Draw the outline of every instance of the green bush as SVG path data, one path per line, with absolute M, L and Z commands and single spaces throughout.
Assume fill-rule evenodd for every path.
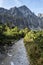
M 38 47 L 36 44 L 34 44 L 30 46 L 29 49 L 28 53 L 30 57 L 30 59 L 32 62 L 32 63 L 36 65 L 38 63 L 36 62 L 41 56 L 41 49 L 39 48 Z
M 17 40 L 24 37 L 24 35 L 28 32 L 28 28 L 23 29 L 21 30 L 16 26 L 12 28 L 11 28 L 7 25 L 0 25 L 0 41 L 1 39 L 0 43 L 3 43 L 1 44 L 6 43 L 4 44 L 9 43 L 9 40 L 11 43 L 11 40 Z M 5 43 L 5 41 L 6 41 L 6 42 Z
M 26 34 L 26 36 L 24 37 L 24 41 L 28 54 L 28 55 L 30 57 L 30 63 L 31 65 L 43 65 L 43 31 L 31 31 Z M 42 59 L 40 59 L 41 57 Z M 39 60 L 40 59 L 40 60 Z
M 37 61 L 37 65 L 43 65 L 43 58 L 41 58 Z

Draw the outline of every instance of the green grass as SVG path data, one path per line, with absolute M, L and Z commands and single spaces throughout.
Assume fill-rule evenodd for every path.
M 43 31 L 32 31 L 28 32 L 24 38 L 24 44 L 26 48 L 28 56 L 29 56 L 30 60 L 30 64 L 33 65 L 43 65 Z

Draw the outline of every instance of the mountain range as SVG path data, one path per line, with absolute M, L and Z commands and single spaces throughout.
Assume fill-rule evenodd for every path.
M 10 27 L 14 26 L 18 26 L 20 29 L 24 28 L 28 27 L 26 28 L 35 29 L 43 29 L 43 17 L 39 17 L 34 14 L 27 6 L 23 5 L 24 6 L 17 7 L 13 7 L 8 10 L 9 9 L 1 8 L 0 6 L 0 24 L 3 23 L 1 24 L 6 24 L 10 26 Z

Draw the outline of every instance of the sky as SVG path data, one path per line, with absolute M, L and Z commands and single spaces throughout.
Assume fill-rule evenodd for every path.
M 15 7 L 15 6 L 19 7 L 23 5 L 26 5 L 30 10 L 36 14 L 41 13 L 43 13 L 43 0 L 0 0 L 0 7 L 3 7 L 7 9 L 12 8 L 10 7 Z

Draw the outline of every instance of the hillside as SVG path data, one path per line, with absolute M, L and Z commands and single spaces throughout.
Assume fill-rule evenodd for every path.
M 12 26 L 18 26 L 21 29 L 21 28 L 24 28 L 27 27 L 31 29 L 41 29 L 42 28 L 43 29 L 43 21 L 32 12 L 31 12 L 31 10 L 24 5 L 22 6 L 17 8 L 17 7 L 10 8 L 9 10 L 3 8 L 0 8 L 0 23 L 7 24 L 12 27 Z M 41 22 L 42 22 L 42 23 Z M 40 24 L 41 23 L 41 24 Z

